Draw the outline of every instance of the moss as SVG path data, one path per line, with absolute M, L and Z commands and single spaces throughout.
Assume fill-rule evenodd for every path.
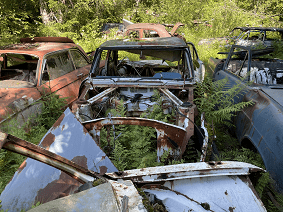
M 101 179 L 98 179 L 92 182 L 94 183 L 93 184 L 92 183 L 93 187 L 95 187 L 104 183 L 106 182 Z

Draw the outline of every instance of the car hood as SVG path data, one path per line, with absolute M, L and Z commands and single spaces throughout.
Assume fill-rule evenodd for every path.
M 271 87 L 261 88 L 261 90 L 282 106 L 283 106 L 283 86 L 269 86 Z

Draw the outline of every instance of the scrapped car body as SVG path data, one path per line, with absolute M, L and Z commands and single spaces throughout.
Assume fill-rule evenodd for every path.
M 228 36 L 216 38 L 203 39 L 199 41 L 198 45 L 209 45 L 217 42 L 221 45 L 227 47 L 231 47 L 231 45 L 252 46 L 253 48 L 257 48 L 258 46 L 263 47 L 272 47 L 274 42 L 283 40 L 282 39 L 283 32 L 283 28 L 269 27 L 235 27 L 229 34 Z
M 1 59 L 0 70 L 0 119 L 1 123 L 5 121 L 7 117 L 13 116 L 21 126 L 33 114 L 39 110 L 39 106 L 34 104 L 43 95 L 55 92 L 62 97 L 69 97 L 65 100 L 69 103 L 73 102 L 77 97 L 77 92 L 82 80 L 87 76 L 90 66 L 90 62 L 86 54 L 81 47 L 75 44 L 71 39 L 60 37 L 37 37 L 33 38 L 22 38 L 21 43 L 5 46 L 0 48 L 0 55 Z
M 174 157 L 181 157 L 185 150 L 188 141 L 194 133 L 194 118 L 196 115 L 196 107 L 193 101 L 193 90 L 197 81 L 203 80 L 204 74 L 204 65 L 199 59 L 195 48 L 192 43 L 185 43 L 182 39 L 175 37 L 168 38 L 154 38 L 147 40 L 116 40 L 108 41 L 101 45 L 96 51 L 89 77 L 82 83 L 78 100 L 72 106 L 73 112 L 93 136 L 96 142 L 100 144 L 100 131 L 104 126 L 119 125 L 139 125 L 155 128 L 157 135 L 157 149 L 158 161 L 164 151 L 170 150 Z M 161 96 L 163 113 L 166 114 L 176 111 L 174 124 L 140 117 L 144 113 L 158 103 L 154 96 L 156 92 Z M 108 117 L 106 113 L 109 108 L 116 108 L 117 105 L 122 105 L 126 110 L 126 117 Z M 101 59 L 106 59 L 104 68 L 99 66 Z
M 223 61 L 218 64 L 215 69 L 214 76 L 214 80 L 228 79 L 227 86 L 230 87 L 240 82 L 244 87 L 243 95 L 234 99 L 235 104 L 242 101 L 252 101 L 254 104 L 243 109 L 235 116 L 236 134 L 242 146 L 259 152 L 264 162 L 266 168 L 269 172 L 271 176 L 276 182 L 279 190 L 282 192 L 283 186 L 283 156 L 282 152 L 283 140 L 283 131 L 282 133 L 283 120 L 283 60 L 262 58 L 260 56 L 261 53 L 267 53 L 271 51 L 267 50 L 253 50 L 249 47 L 237 46 L 233 46 L 225 62 Z
M 244 46 L 256 46 L 261 45 L 266 47 L 270 47 L 272 46 L 274 41 L 277 41 L 282 39 L 283 32 L 283 28 L 267 27 L 235 27 L 231 32 L 229 36 L 228 41 L 232 42 L 232 44 Z
M 177 23 L 177 24 L 173 26 L 172 30 L 169 32 L 166 30 L 165 25 L 152 23 L 137 23 L 135 24 L 131 24 L 126 27 L 124 34 L 124 36 L 129 36 L 129 37 L 142 39 L 144 38 L 163 37 L 167 37 L 180 36 L 176 33 L 177 29 L 181 26 L 185 26 L 181 23 Z
M 2 207 L 1 209 L 14 211 L 27 210 L 40 201 L 41 205 L 28 211 L 47 211 L 51 210 L 58 211 L 147 211 L 143 202 L 143 198 L 137 188 L 143 191 L 148 197 L 152 205 L 161 204 L 169 211 L 266 211 L 249 178 L 249 174 L 264 171 L 260 168 L 247 163 L 227 161 L 188 163 L 122 171 L 118 171 L 88 132 L 68 108 L 42 140 L 38 146 L 22 140 L 8 134 L 0 133 L 0 147 L 30 157 L 21 166 L 0 196 Z M 94 180 L 101 179 L 104 183 L 95 187 L 92 186 Z

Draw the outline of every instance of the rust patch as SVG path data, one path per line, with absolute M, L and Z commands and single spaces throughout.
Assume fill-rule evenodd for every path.
M 87 169 L 88 169 L 87 164 L 87 158 L 84 156 L 78 156 L 74 157 L 71 161 L 72 161 L 77 164 Z
M 119 171 L 114 173 L 117 177 L 123 177 L 128 175 L 128 173 L 122 171 Z
M 55 140 L 55 136 L 50 132 L 44 139 L 40 145 L 38 145 L 46 149 L 47 150 L 49 150 L 49 148 L 51 145 Z
M 18 175 L 26 166 L 27 165 L 26 161 L 26 159 L 20 166 L 17 171 L 18 171 Z
M 105 175 L 103 174 L 107 173 L 107 167 L 105 166 L 101 166 L 99 167 L 100 171 L 99 175 Z
M 44 188 L 39 190 L 35 199 L 35 203 L 40 202 L 40 203 L 44 203 L 63 197 L 67 196 L 76 192 L 78 188 L 81 184 L 75 179 L 63 172 L 61 172 L 59 179 L 54 181 L 50 183 Z M 76 156 L 71 160 L 75 163 L 85 168 L 87 168 L 87 158 L 84 156 Z
M 83 125 L 83 131 L 85 135 L 86 133 L 87 135 L 88 131 Z
M 61 172 L 61 174 L 58 180 L 56 180 L 50 183 L 44 188 L 39 190 L 35 199 L 35 203 L 39 201 L 41 203 L 45 203 L 68 195 L 74 193 L 81 184 L 79 182 L 63 172 Z
M 236 210 L 236 207 L 235 207 L 229 207 L 229 212 L 233 212 L 235 208 Z
M 263 137 L 262 135 L 259 141 L 258 147 L 259 147 L 263 138 Z
M 53 125 L 52 128 L 55 129 L 59 126 L 60 126 L 61 123 L 65 116 L 64 112 L 59 118 Z

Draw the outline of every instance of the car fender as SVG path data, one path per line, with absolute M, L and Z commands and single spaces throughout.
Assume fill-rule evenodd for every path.
M 283 166 L 282 162 L 283 158 L 282 152 L 283 132 L 280 126 L 282 126 L 283 114 L 278 111 L 280 111 L 279 106 L 274 100 L 270 98 L 263 92 L 258 89 L 252 89 L 243 97 L 243 101 L 248 101 L 252 100 L 254 104 L 245 108 L 236 115 L 235 119 L 236 133 L 238 140 L 242 142 L 245 138 L 249 139 L 254 146 L 260 154 L 266 166 L 266 169 L 269 171 L 272 178 L 276 180 L 279 186 L 279 187 L 283 188 L 283 181 L 279 175 L 283 175 L 283 170 L 280 168 Z

